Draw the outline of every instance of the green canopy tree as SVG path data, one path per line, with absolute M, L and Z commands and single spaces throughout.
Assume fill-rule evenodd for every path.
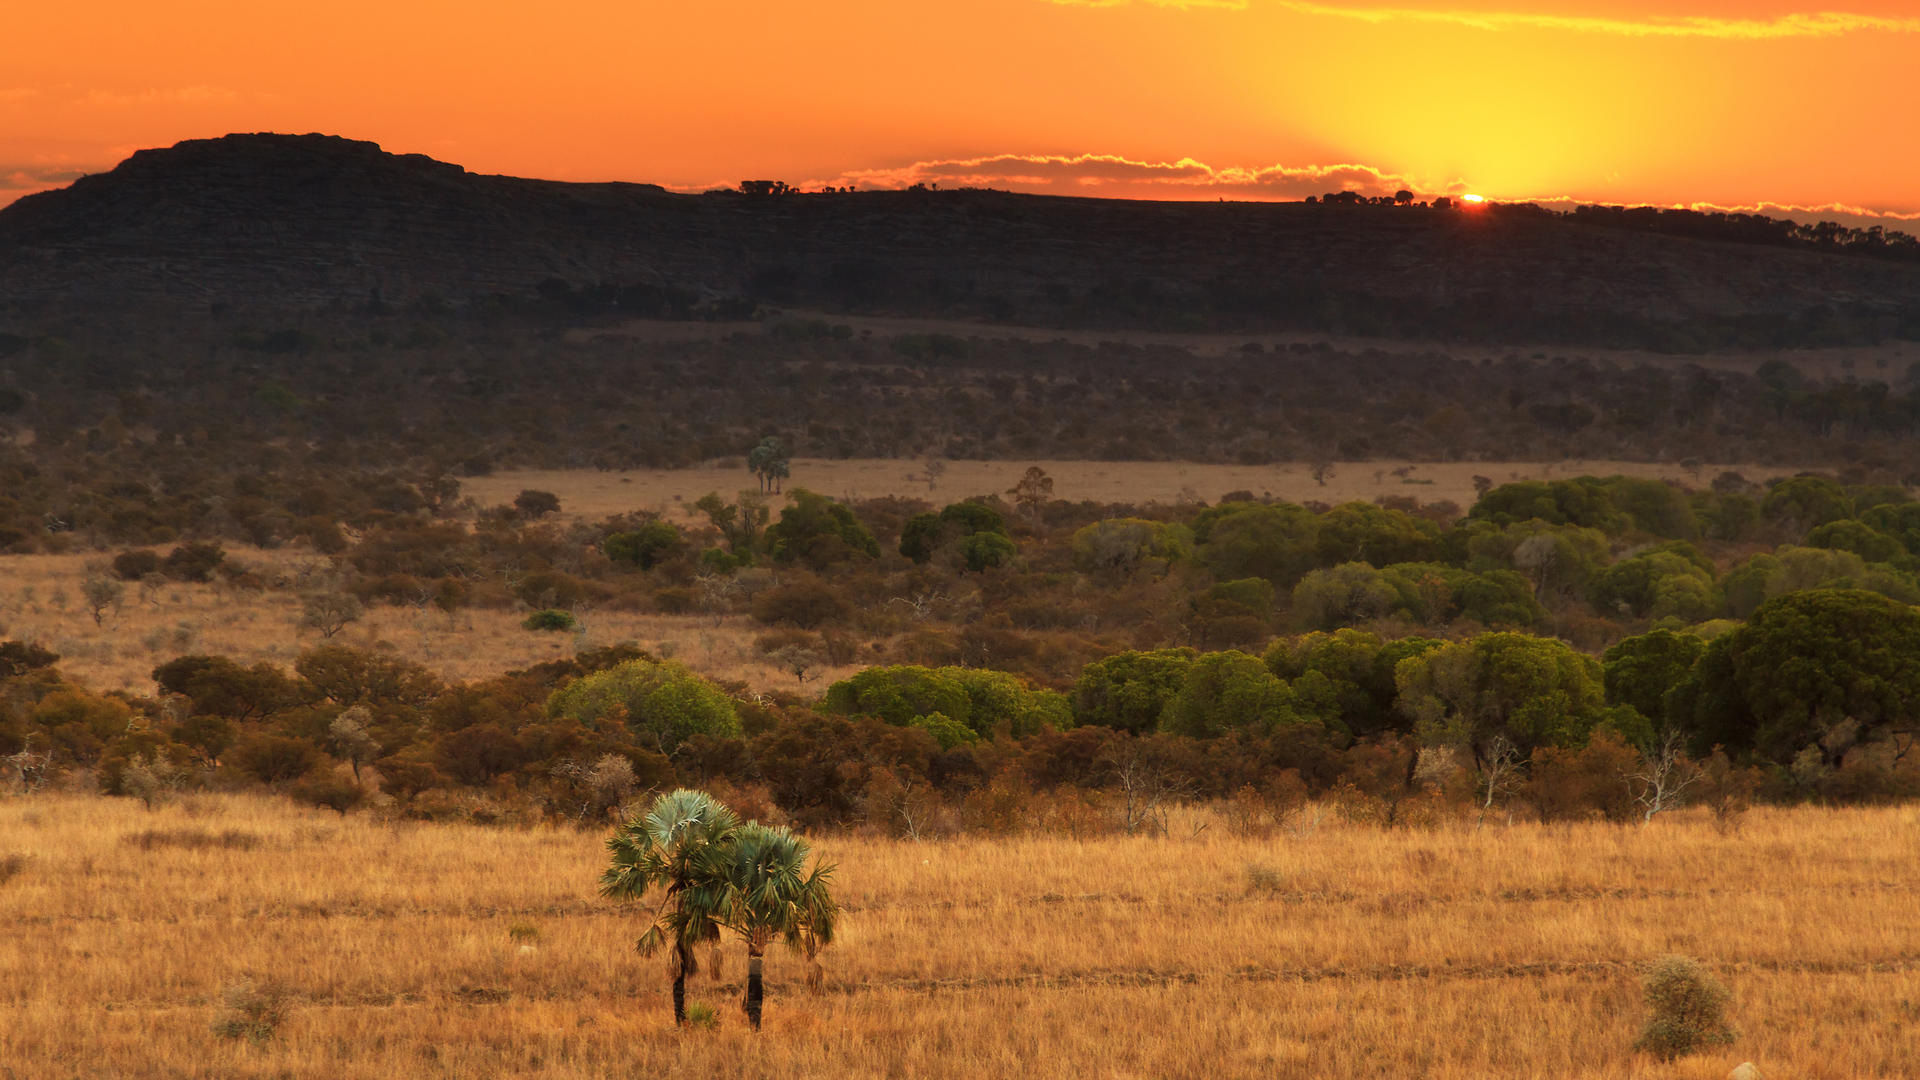
M 1431 741 L 1457 742 L 1469 748 L 1478 762 L 1484 762 L 1496 737 L 1505 737 L 1524 757 L 1540 746 L 1580 746 L 1602 717 L 1605 706 L 1601 665 L 1561 641 L 1512 632 L 1494 632 L 1439 647 L 1402 660 L 1395 670 L 1400 705 Z
M 643 570 L 649 570 L 678 553 L 684 542 L 680 530 L 665 520 L 654 520 L 643 524 L 635 530 L 610 534 L 603 542 L 602 551 L 610 561 L 635 566 Z
M 676 1026 L 686 1023 L 685 988 L 687 977 L 698 972 L 697 946 L 719 941 L 723 921 L 732 915 L 734 900 L 723 857 L 740 826 L 734 813 L 704 792 L 682 789 L 660 796 L 645 815 L 628 821 L 606 842 L 612 862 L 599 881 L 604 897 L 638 902 L 657 890 L 661 901 L 635 947 L 645 957 L 666 950 L 672 982 L 672 1004 Z
M 1261 660 L 1242 651 L 1227 651 L 1200 655 L 1190 666 L 1184 686 L 1164 710 L 1161 727 L 1166 732 L 1196 738 L 1212 738 L 1234 733 L 1269 734 L 1281 726 L 1309 722 L 1296 710 L 1294 693 Z
M 1084 666 L 1071 694 L 1074 718 L 1079 725 L 1096 725 L 1143 735 L 1157 730 L 1167 706 L 1182 689 L 1197 653 L 1189 648 L 1122 652 Z
M 1706 649 L 1706 642 L 1692 634 L 1662 629 L 1622 640 L 1602 653 L 1603 681 L 1608 705 L 1629 706 L 1662 729 L 1669 727 L 1666 701 L 1670 692 L 1690 677 L 1696 664 Z
M 759 482 L 761 492 L 779 493 L 782 481 L 790 476 L 790 455 L 783 441 L 776 436 L 767 436 L 748 453 L 748 466 Z
M 790 504 L 782 510 L 779 520 L 766 531 L 769 548 L 777 562 L 803 561 L 819 569 L 857 557 L 878 558 L 879 548 L 876 538 L 848 507 L 825 496 L 798 487 L 789 494 Z
M 694 734 L 722 738 L 740 736 L 741 728 L 734 702 L 708 682 L 676 662 L 635 659 L 585 676 L 552 693 L 547 702 L 548 716 L 569 718 L 592 730 L 611 723 L 622 723 L 634 736 L 662 753 L 670 754 Z
M 1325 566 L 1357 562 L 1379 567 L 1396 563 L 1423 562 L 1439 558 L 1442 547 L 1442 531 L 1437 523 L 1405 512 L 1362 502 L 1350 502 L 1333 508 L 1320 516 L 1317 543 L 1317 559 Z
M 1289 588 L 1318 564 L 1318 516 L 1297 504 L 1229 503 L 1203 511 L 1196 519 L 1192 530 L 1200 546 L 1199 559 L 1220 581 L 1262 576 L 1279 588 Z
M 1327 633 L 1317 632 L 1274 642 L 1263 659 L 1276 676 L 1290 683 L 1300 712 L 1320 718 L 1326 726 L 1361 738 L 1406 732 L 1412 721 L 1395 708 L 1398 691 L 1395 675 L 1398 662 L 1441 645 L 1439 641 L 1418 636 L 1385 641 L 1374 633 L 1348 628 Z
M 770 827 L 750 822 L 735 833 L 730 844 L 711 853 L 725 885 L 724 923 L 744 941 L 749 961 L 743 1009 L 753 1030 L 760 1029 L 764 996 L 763 959 L 767 946 L 777 938 L 802 955 L 808 964 L 808 983 L 817 990 L 823 982 L 817 953 L 833 942 L 839 911 L 830 889 L 835 865 L 816 860 L 809 868 L 810 845 L 783 827 Z
M 1746 624 L 1709 643 L 1691 678 L 1674 692 L 1673 707 L 1688 724 L 1695 751 L 1705 753 L 1720 744 L 1731 754 L 1753 752 L 1783 765 L 1811 747 L 1830 765 L 1836 765 L 1857 741 L 1913 732 L 1920 703 L 1920 611 L 1866 590 L 1826 589 L 1786 594 L 1763 603 Z

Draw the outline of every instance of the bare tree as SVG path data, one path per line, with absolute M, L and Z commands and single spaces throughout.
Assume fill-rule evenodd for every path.
M 52 756 L 50 752 L 35 752 L 31 747 L 32 736 L 30 732 L 22 749 L 0 760 L 13 771 L 20 790 L 25 794 L 34 794 L 47 784 L 54 776 Z
M 937 458 L 929 458 L 922 466 L 922 477 L 927 485 L 929 493 L 933 492 L 937 487 L 939 482 L 948 468 L 947 462 Z
M 881 824 L 904 838 L 917 842 L 929 835 L 937 819 L 940 808 L 939 798 L 930 786 L 911 777 L 904 777 L 888 769 L 877 769 L 869 783 L 866 795 L 866 812 L 870 822 Z
M 1327 480 L 1334 475 L 1334 464 L 1325 460 L 1312 463 L 1310 470 L 1310 474 L 1318 486 L 1326 486 Z
M 1625 777 L 1636 801 L 1644 808 L 1643 823 L 1651 821 L 1658 813 L 1683 805 L 1685 793 L 1700 780 L 1700 772 L 1685 754 L 1679 731 L 1669 730 L 1657 742 L 1641 752 L 1638 770 Z
M 934 616 L 936 605 L 949 599 L 947 594 L 926 590 L 907 596 L 895 596 L 888 601 L 890 605 L 896 604 L 905 606 L 911 611 L 914 621 L 923 623 Z
M 1475 828 L 1479 828 L 1497 803 L 1503 803 L 1517 791 L 1523 778 L 1520 767 L 1522 760 L 1518 747 L 1504 734 L 1496 734 L 1489 740 L 1481 765 L 1482 802 Z
M 1143 828 L 1163 836 L 1167 835 L 1167 812 L 1171 805 L 1190 797 L 1192 786 L 1142 754 L 1137 740 L 1127 738 L 1123 747 L 1111 747 L 1102 754 L 1100 760 L 1111 768 L 1122 797 L 1123 828 L 1132 835 Z

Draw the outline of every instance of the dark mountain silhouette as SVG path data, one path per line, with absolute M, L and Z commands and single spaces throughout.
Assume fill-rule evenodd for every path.
M 1625 215 L 1562 216 L 1513 206 L 1474 211 L 1351 205 L 1144 202 L 1021 195 L 987 191 L 683 195 L 639 184 L 574 184 L 471 174 L 457 166 L 331 136 L 234 135 L 137 153 L 112 171 L 21 200 L 0 212 L 0 300 L 17 312 L 228 306 L 290 310 L 424 302 L 643 316 L 724 317 L 768 305 L 1063 326 L 1209 330 L 1298 329 L 1419 338 L 1591 343 L 1688 349 L 1920 338 L 1920 263 L 1789 244 L 1701 238 L 1628 225 Z

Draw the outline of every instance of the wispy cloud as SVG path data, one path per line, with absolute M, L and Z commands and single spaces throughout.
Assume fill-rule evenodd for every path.
M 853 170 L 836 177 L 812 181 L 807 186 L 852 186 L 863 189 L 900 189 L 917 184 L 1008 188 L 1030 192 L 1152 198 L 1210 198 L 1217 197 L 1294 198 L 1334 190 L 1349 190 L 1369 194 L 1388 194 L 1403 187 L 1419 190 L 1459 190 L 1458 183 L 1422 184 L 1409 177 L 1351 163 L 1320 165 L 1216 168 L 1188 157 L 1173 161 L 1148 161 L 1103 154 L 1057 155 L 1001 154 L 983 157 L 921 161 L 899 167 Z
M 1377 24 L 1401 22 L 1451 25 L 1492 32 L 1531 29 L 1641 37 L 1696 38 L 1748 41 L 1837 36 L 1854 33 L 1920 34 L 1920 17 L 1885 16 L 1829 11 L 1784 14 L 1768 18 L 1737 18 L 1687 15 L 1673 16 L 1621 17 L 1473 10 L 1346 6 L 1297 0 L 1264 0 L 1272 6 L 1310 16 L 1345 19 Z M 1106 8 L 1136 3 L 1177 9 L 1246 9 L 1259 0 L 1045 0 L 1058 5 Z
M 68 164 L 24 164 L 0 162 L 0 206 L 21 196 L 67 184 L 90 172 L 100 170 L 81 168 Z

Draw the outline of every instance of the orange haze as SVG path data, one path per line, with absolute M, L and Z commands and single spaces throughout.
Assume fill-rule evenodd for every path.
M 1637 202 L 1844 205 L 1884 212 L 1920 211 L 1920 19 L 1883 0 L 1861 0 L 1834 14 L 1780 0 L 1673 7 L 1642 0 L 1389 0 L 1381 4 L 1271 0 L 765 0 L 671 4 L 657 0 L 330 2 L 71 0 L 10 5 L 0 43 L 0 201 L 110 166 L 135 149 L 234 131 L 327 131 L 497 172 L 565 179 L 631 179 L 694 189 L 753 177 L 877 186 L 921 181 L 1149 197 L 1292 197 L 1340 187 Z

